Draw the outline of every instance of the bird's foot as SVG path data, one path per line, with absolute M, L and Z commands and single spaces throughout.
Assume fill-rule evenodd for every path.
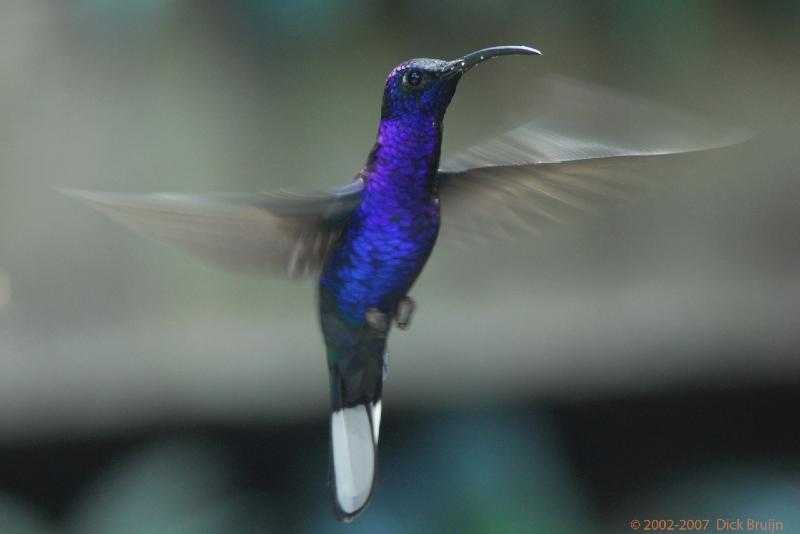
M 399 302 L 396 314 L 396 321 L 399 328 L 405 330 L 409 328 L 413 314 L 416 308 L 416 304 L 414 300 L 409 297 L 405 297 Z
M 388 330 L 389 322 L 386 314 L 377 308 L 369 308 L 366 312 L 366 319 L 369 326 L 374 329 L 380 331 L 384 331 Z

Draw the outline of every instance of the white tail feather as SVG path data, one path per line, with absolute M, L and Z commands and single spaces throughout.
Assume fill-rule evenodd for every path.
M 375 440 L 377 440 L 377 424 L 373 427 L 373 423 L 365 405 L 360 405 L 333 411 L 331 419 L 332 452 L 337 504 L 345 514 L 355 514 L 367 504 L 371 494 L 375 471 Z
M 371 409 L 372 426 L 374 435 L 374 439 L 376 446 L 378 442 L 382 408 L 381 402 L 379 399 L 376 403 L 372 404 Z

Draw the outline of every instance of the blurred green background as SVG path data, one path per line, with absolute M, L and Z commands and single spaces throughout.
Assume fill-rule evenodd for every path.
M 799 171 L 800 3 L 793 1 L 421 1 L 1 0 L 0 5 L 0 533 L 482 532 L 625 533 L 632 518 L 748 518 L 783 520 L 786 532 L 800 532 L 800 440 L 796 435 L 800 393 L 800 180 Z M 347 183 L 359 170 L 375 137 L 383 79 L 395 64 L 412 57 L 450 57 L 495 44 L 529 44 L 546 53 L 539 61 L 493 61 L 463 80 L 447 118 L 443 157 L 528 120 L 535 80 L 558 73 L 643 95 L 721 123 L 748 126 L 759 136 L 651 196 L 540 240 L 533 238 L 463 250 L 438 247 L 412 294 L 420 305 L 411 332 L 392 335 L 392 373 L 386 385 L 379 484 L 371 508 L 351 526 L 333 522 L 325 486 L 327 463 L 327 381 L 312 285 L 224 273 L 140 238 L 53 190 L 53 186 L 123 191 L 256 191 L 287 187 L 326 187 Z

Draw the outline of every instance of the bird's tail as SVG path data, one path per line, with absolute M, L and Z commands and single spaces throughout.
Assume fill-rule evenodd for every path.
M 372 495 L 377 473 L 377 449 L 381 411 L 381 395 L 383 376 L 383 355 L 373 355 L 366 358 L 353 358 L 360 362 L 355 372 L 346 365 L 332 367 L 331 374 L 332 408 L 330 429 L 331 445 L 329 481 L 337 520 L 349 522 L 367 507 Z

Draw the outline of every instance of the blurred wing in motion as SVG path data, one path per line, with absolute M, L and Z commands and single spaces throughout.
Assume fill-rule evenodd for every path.
M 61 192 L 79 199 L 143 236 L 163 240 L 194 256 L 223 267 L 260 274 L 282 275 L 299 279 L 319 272 L 329 250 L 339 236 L 342 227 L 360 201 L 363 184 L 359 179 L 346 187 L 326 192 L 305 194 L 289 193 L 240 195 L 230 194 L 120 194 L 67 190 Z
M 467 241 L 484 238 L 504 238 L 520 232 L 539 234 L 550 223 L 572 221 L 576 215 L 597 211 L 608 201 L 629 199 L 638 190 L 684 172 L 700 162 L 705 151 L 740 143 L 751 136 L 745 129 L 717 129 L 687 115 L 637 97 L 599 86 L 558 77 L 545 81 L 539 117 L 531 122 L 472 148 L 442 165 L 439 176 L 442 217 L 442 234 L 446 240 Z

